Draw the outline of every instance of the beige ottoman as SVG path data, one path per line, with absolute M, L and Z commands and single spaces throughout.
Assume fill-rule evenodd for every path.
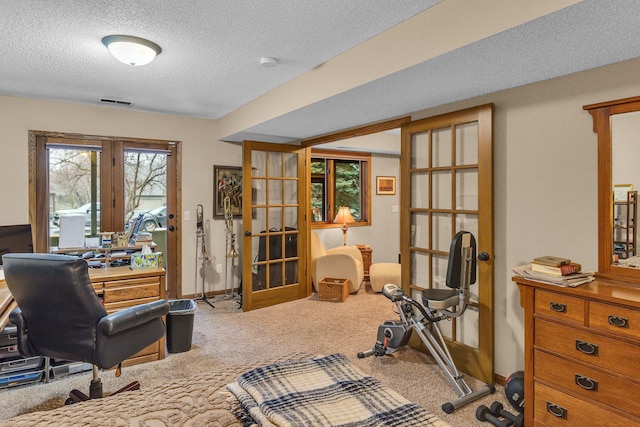
M 401 265 L 398 263 L 375 263 L 370 266 L 370 283 L 371 287 L 374 292 L 381 292 L 384 285 L 388 283 L 392 283 L 401 286 Z

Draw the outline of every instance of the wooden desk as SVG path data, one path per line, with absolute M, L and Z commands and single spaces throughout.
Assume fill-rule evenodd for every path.
M 640 380 L 637 370 L 640 360 L 640 289 L 637 284 L 601 279 L 573 288 L 565 288 L 514 277 L 521 293 L 521 302 L 525 316 L 525 389 L 524 394 L 526 401 L 525 426 L 581 426 L 595 424 L 614 426 L 640 426 Z
M 131 269 L 127 267 L 111 267 L 98 269 L 89 269 L 89 275 L 93 286 L 96 292 L 102 299 L 106 310 L 110 313 L 139 304 L 166 298 L 165 287 L 165 270 L 161 268 L 145 269 Z M 125 361 L 123 367 L 165 358 L 165 337 Z M 0 329 L 4 328 L 8 320 L 9 313 L 17 306 L 6 286 L 4 279 L 0 279 Z

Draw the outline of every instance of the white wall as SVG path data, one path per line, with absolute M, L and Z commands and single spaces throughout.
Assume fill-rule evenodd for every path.
M 0 225 L 29 222 L 28 201 L 28 130 L 36 130 L 110 136 L 172 140 L 182 141 L 182 212 L 190 211 L 191 221 L 182 221 L 182 293 L 191 294 L 196 293 L 195 209 L 197 204 L 203 204 L 205 213 L 208 251 L 214 258 L 213 263 L 224 263 L 224 234 L 222 220 L 212 224 L 213 194 L 213 164 L 241 166 L 241 150 L 238 146 L 216 141 L 216 121 L 146 113 L 139 113 L 117 108 L 80 105 L 5 96 L 0 96 L 0 127 L 2 134 L 0 141 L 0 179 L 3 183 L 0 217 Z M 225 288 L 221 278 L 212 267 L 206 271 L 207 290 Z M 197 292 L 201 292 L 201 283 L 199 279 Z

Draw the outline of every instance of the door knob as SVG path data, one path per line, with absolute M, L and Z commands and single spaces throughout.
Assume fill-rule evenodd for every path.
M 249 237 L 250 236 L 252 235 L 251 231 L 245 231 L 245 236 Z
M 478 254 L 477 257 L 479 261 L 488 261 L 490 258 L 489 254 L 486 252 L 482 252 Z

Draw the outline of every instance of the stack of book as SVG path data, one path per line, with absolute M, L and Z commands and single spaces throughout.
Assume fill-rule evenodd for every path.
M 140 232 L 136 233 L 134 238 L 135 240 L 135 244 L 138 245 L 144 244 L 148 244 L 152 242 L 152 237 L 151 233 L 145 232 Z
M 548 283 L 560 286 L 573 287 L 590 282 L 594 279 L 593 273 L 582 273 L 580 263 L 571 262 L 570 259 L 552 256 L 542 256 L 534 259 L 531 263 L 520 266 L 513 269 L 514 273 L 520 276 L 541 282 Z

